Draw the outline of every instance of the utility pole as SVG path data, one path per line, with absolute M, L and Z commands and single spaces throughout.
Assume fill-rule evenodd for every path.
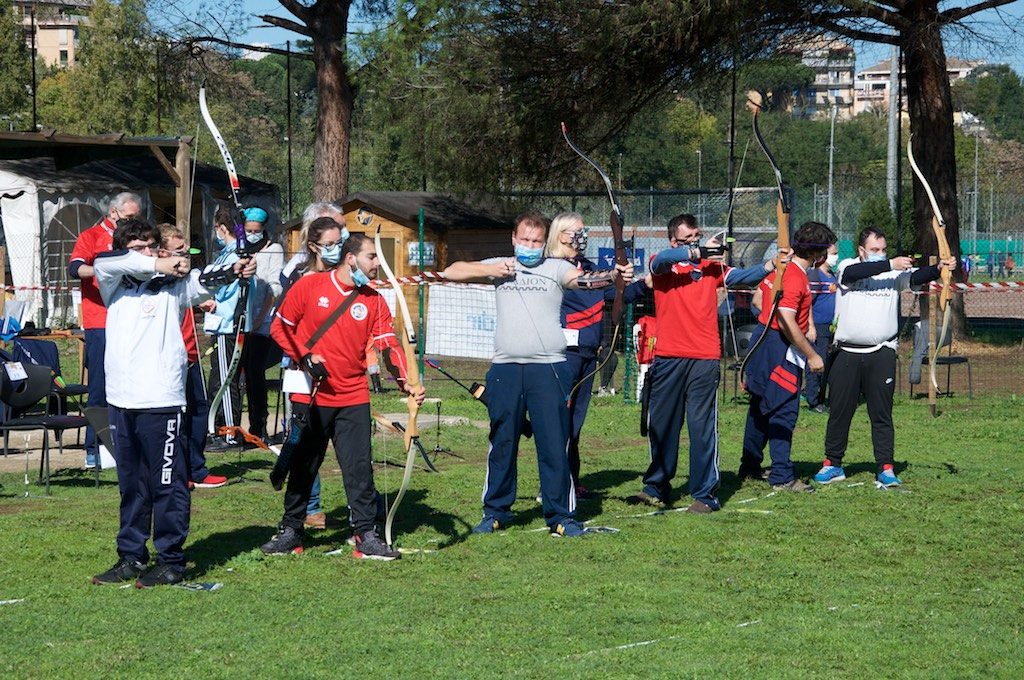
M 696 152 L 698 163 L 697 189 L 700 190 L 702 187 L 702 150 L 697 148 Z M 703 206 L 703 195 L 698 193 L 698 223 L 702 226 L 704 225 Z
M 891 50 L 891 64 L 890 73 L 888 111 L 888 135 L 886 177 L 887 196 L 894 219 L 899 209 L 897 196 L 899 143 L 898 136 L 901 120 L 897 92 L 899 88 L 899 47 L 893 46 Z
M 833 103 L 831 111 L 830 141 L 829 148 L 828 193 L 826 216 L 826 223 L 828 227 L 834 230 L 833 215 L 834 175 L 834 153 L 835 147 L 834 142 L 836 115 L 837 117 L 837 106 Z

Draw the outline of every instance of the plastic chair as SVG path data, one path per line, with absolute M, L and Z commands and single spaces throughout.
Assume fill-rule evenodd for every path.
M 49 462 L 50 443 L 49 432 L 54 432 L 60 453 L 63 454 L 62 434 L 64 430 L 85 428 L 87 421 L 83 416 L 41 414 L 30 412 L 31 408 L 52 395 L 53 376 L 49 367 L 22 363 L 27 378 L 12 381 L 8 370 L 0 370 L 0 400 L 4 408 L 4 418 L 0 428 L 3 433 L 3 449 L 5 458 L 9 450 L 9 436 L 11 431 L 43 431 L 43 444 L 39 478 L 41 482 L 45 481 L 46 494 L 49 494 L 50 467 Z

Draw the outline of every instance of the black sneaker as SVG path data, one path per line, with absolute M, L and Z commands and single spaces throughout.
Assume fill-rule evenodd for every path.
M 377 536 L 376 531 L 372 529 L 355 537 L 355 546 L 353 552 L 353 556 L 358 559 L 368 559 L 386 561 L 390 561 L 400 559 L 401 553 L 389 546 Z
M 116 564 L 106 571 L 93 577 L 91 582 L 97 585 L 114 584 L 118 584 L 134 580 L 146 570 L 146 564 L 138 561 L 125 558 L 121 558 Z
M 303 553 L 302 538 L 302 533 L 294 528 L 286 526 L 281 526 L 276 534 L 266 543 L 261 546 L 262 552 L 267 555 L 276 555 L 299 554 Z
M 213 437 L 209 437 L 204 451 L 217 452 L 221 452 L 237 448 L 239 447 L 236 441 L 227 437 L 215 436 Z
M 159 563 L 141 576 L 135 583 L 135 587 L 141 589 L 151 588 L 160 585 L 173 585 L 184 581 L 185 567 L 178 565 L 174 565 Z

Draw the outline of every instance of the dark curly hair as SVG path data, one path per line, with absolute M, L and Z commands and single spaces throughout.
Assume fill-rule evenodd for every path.
M 793 251 L 796 256 L 813 261 L 822 257 L 826 254 L 829 247 L 837 242 L 837 237 L 833 231 L 823 223 L 813 221 L 809 221 L 802 224 L 793 236 Z

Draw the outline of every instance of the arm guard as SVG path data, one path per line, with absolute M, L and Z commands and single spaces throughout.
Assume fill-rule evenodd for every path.
M 234 270 L 233 263 L 207 265 L 202 271 L 199 277 L 199 281 L 202 286 L 208 289 L 218 288 L 230 284 L 240 277 Z
M 580 273 L 576 280 L 577 286 L 581 289 L 593 289 L 602 288 L 609 285 L 613 282 L 613 274 L 612 270 L 595 270 L 586 272 Z

